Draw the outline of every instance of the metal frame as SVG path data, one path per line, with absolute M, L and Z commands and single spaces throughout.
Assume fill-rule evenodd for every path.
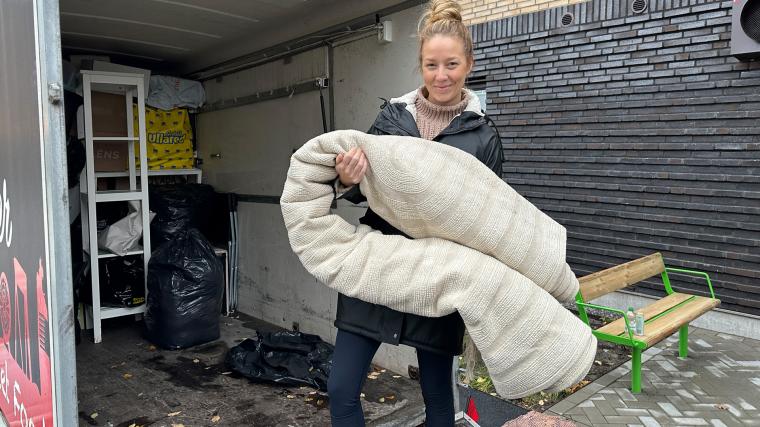
M 68 196 L 66 150 L 62 89 L 60 26 L 58 0 L 35 0 L 34 4 L 35 12 L 35 28 L 37 51 L 37 70 L 41 127 L 42 170 L 43 176 L 45 229 L 47 252 L 47 280 L 49 284 L 49 336 L 54 424 L 62 426 L 77 424 L 77 400 L 70 397 L 77 395 L 76 370 L 76 358 L 72 310 L 73 306 L 68 208 Z
M 623 310 L 585 302 L 580 291 L 576 294 L 576 302 L 580 317 L 586 324 L 590 326 L 586 307 L 620 314 L 626 324 L 627 337 L 623 334 L 613 335 L 593 330 L 593 333 L 598 339 L 626 346 L 632 348 L 632 367 L 631 371 L 632 379 L 631 391 L 636 394 L 641 392 L 641 353 L 648 348 L 645 342 L 635 339 L 628 319 Z M 711 298 L 716 299 L 709 275 L 705 272 L 680 268 L 668 267 L 663 264 L 664 268 L 661 277 L 667 296 L 674 293 L 669 279 L 668 272 L 701 276 L 705 278 L 710 292 Z M 685 359 L 688 355 L 688 323 L 679 327 L 679 356 Z M 655 320 L 672 312 L 696 298 L 696 296 L 692 296 L 676 305 L 650 318 L 645 320 L 645 324 Z
M 113 254 L 101 253 L 98 248 L 96 205 L 101 202 L 130 201 L 139 201 L 143 227 L 143 248 L 138 253 L 143 255 L 145 296 L 147 301 L 147 283 L 148 265 L 151 253 L 148 184 L 148 168 L 145 119 L 145 92 L 143 75 L 138 74 L 92 71 L 82 71 L 83 81 L 86 163 L 86 179 L 81 180 L 85 185 L 81 186 L 82 222 L 83 241 L 88 249 L 91 273 L 93 338 L 95 343 L 100 343 L 102 339 L 101 319 L 144 313 L 146 309 L 146 303 L 136 307 L 122 308 L 102 307 L 100 301 L 99 272 L 99 259 L 113 257 Z M 98 140 L 116 143 L 128 142 L 129 156 L 129 167 L 126 173 L 129 178 L 130 186 L 128 191 L 113 191 L 101 192 L 97 191 L 97 178 L 104 176 L 94 171 L 94 150 L 93 143 Z M 127 137 L 94 137 L 93 133 L 91 92 L 99 88 L 106 88 L 124 92 L 127 115 Z M 132 100 L 137 95 L 138 118 L 138 137 L 134 136 L 134 118 Z M 139 175 L 135 160 L 135 142 L 139 142 Z M 137 183 L 138 175 L 140 179 L 139 189 Z

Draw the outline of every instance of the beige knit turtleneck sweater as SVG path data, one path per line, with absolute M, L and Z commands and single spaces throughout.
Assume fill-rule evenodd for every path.
M 443 106 L 432 103 L 426 97 L 424 87 L 418 90 L 415 102 L 417 126 L 423 139 L 431 140 L 440 134 L 439 133 L 449 125 L 454 118 L 465 110 L 468 100 L 467 93 L 462 90 L 462 100 L 457 104 L 450 106 Z

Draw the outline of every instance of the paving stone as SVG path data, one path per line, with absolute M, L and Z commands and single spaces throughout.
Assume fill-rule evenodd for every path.
M 609 403 L 605 402 L 595 402 L 595 405 L 598 410 L 605 416 L 612 416 L 617 415 L 617 412 Z
M 603 417 L 607 420 L 607 423 L 617 423 L 621 424 L 638 423 L 639 421 L 638 417 L 632 416 L 622 416 L 615 415 L 611 416 L 607 416 Z
M 592 424 L 593 425 L 599 424 L 608 422 L 606 418 L 598 409 L 594 408 L 583 408 L 583 412 Z
M 645 427 L 661 427 L 661 424 L 655 420 L 655 418 L 647 416 L 640 416 L 639 418 Z
M 677 418 L 673 418 L 673 421 L 677 423 L 678 425 L 687 426 L 695 426 L 710 425 L 704 419 L 700 418 L 685 418 L 675 417 Z
M 662 409 L 667 414 L 670 416 L 678 416 L 682 415 L 681 412 L 671 403 L 666 402 L 662 403 L 658 403 L 658 404 Z
M 634 401 L 638 400 L 637 399 L 634 394 L 632 394 L 630 390 L 627 388 L 616 388 L 614 389 L 623 400 L 627 402 Z
M 592 426 L 591 422 L 588 419 L 585 415 L 572 415 L 568 417 L 577 423 L 586 426 Z

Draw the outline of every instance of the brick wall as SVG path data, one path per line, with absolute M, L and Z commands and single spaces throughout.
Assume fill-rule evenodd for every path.
M 760 62 L 741 62 L 730 55 L 731 1 L 709 2 L 702 0 L 650 0 L 648 13 L 633 14 L 625 0 L 596 0 L 472 26 L 477 56 L 474 77 L 484 79 L 488 96 L 487 108 L 502 134 L 505 151 L 504 179 L 543 210 L 568 228 L 568 260 L 576 273 L 582 275 L 656 251 L 662 252 L 669 264 L 711 272 L 722 307 L 760 315 Z M 648 293 L 663 293 L 653 280 L 635 290 Z M 575 23 L 563 28 L 559 22 L 565 11 L 575 14 Z M 698 290 L 698 281 L 680 280 L 675 283 L 681 289 Z
M 459 2 L 463 9 L 463 18 L 466 24 L 470 25 L 487 21 L 495 20 L 515 15 L 530 13 L 550 8 L 587 1 L 589 0 L 479 0 L 460 0 Z

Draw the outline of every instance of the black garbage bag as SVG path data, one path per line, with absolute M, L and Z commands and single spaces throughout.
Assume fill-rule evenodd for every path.
M 148 275 L 148 295 L 145 322 L 148 339 L 161 347 L 172 349 L 184 348 L 218 339 L 220 335 L 219 325 L 224 279 L 224 267 L 205 237 L 195 229 L 190 229 L 161 246 L 153 253 L 149 262 Z
M 330 374 L 332 362 L 333 346 L 321 340 L 320 336 L 291 331 L 284 331 L 271 333 L 257 333 L 256 339 L 247 339 L 229 350 L 226 356 L 225 361 L 227 368 L 244 376 L 255 382 L 272 382 L 288 386 L 311 386 L 323 391 L 327 391 L 327 380 Z
M 102 304 L 107 306 L 128 307 L 134 307 L 145 303 L 144 266 L 142 257 L 127 256 L 129 257 L 120 257 L 101 260 L 100 267 L 100 295 Z
M 201 184 L 174 184 L 172 185 L 158 185 L 150 186 L 149 195 L 150 209 L 157 214 L 151 223 L 151 244 L 155 247 L 173 239 L 176 235 L 191 228 L 199 229 L 209 220 L 210 207 L 213 202 L 215 193 L 211 185 Z

